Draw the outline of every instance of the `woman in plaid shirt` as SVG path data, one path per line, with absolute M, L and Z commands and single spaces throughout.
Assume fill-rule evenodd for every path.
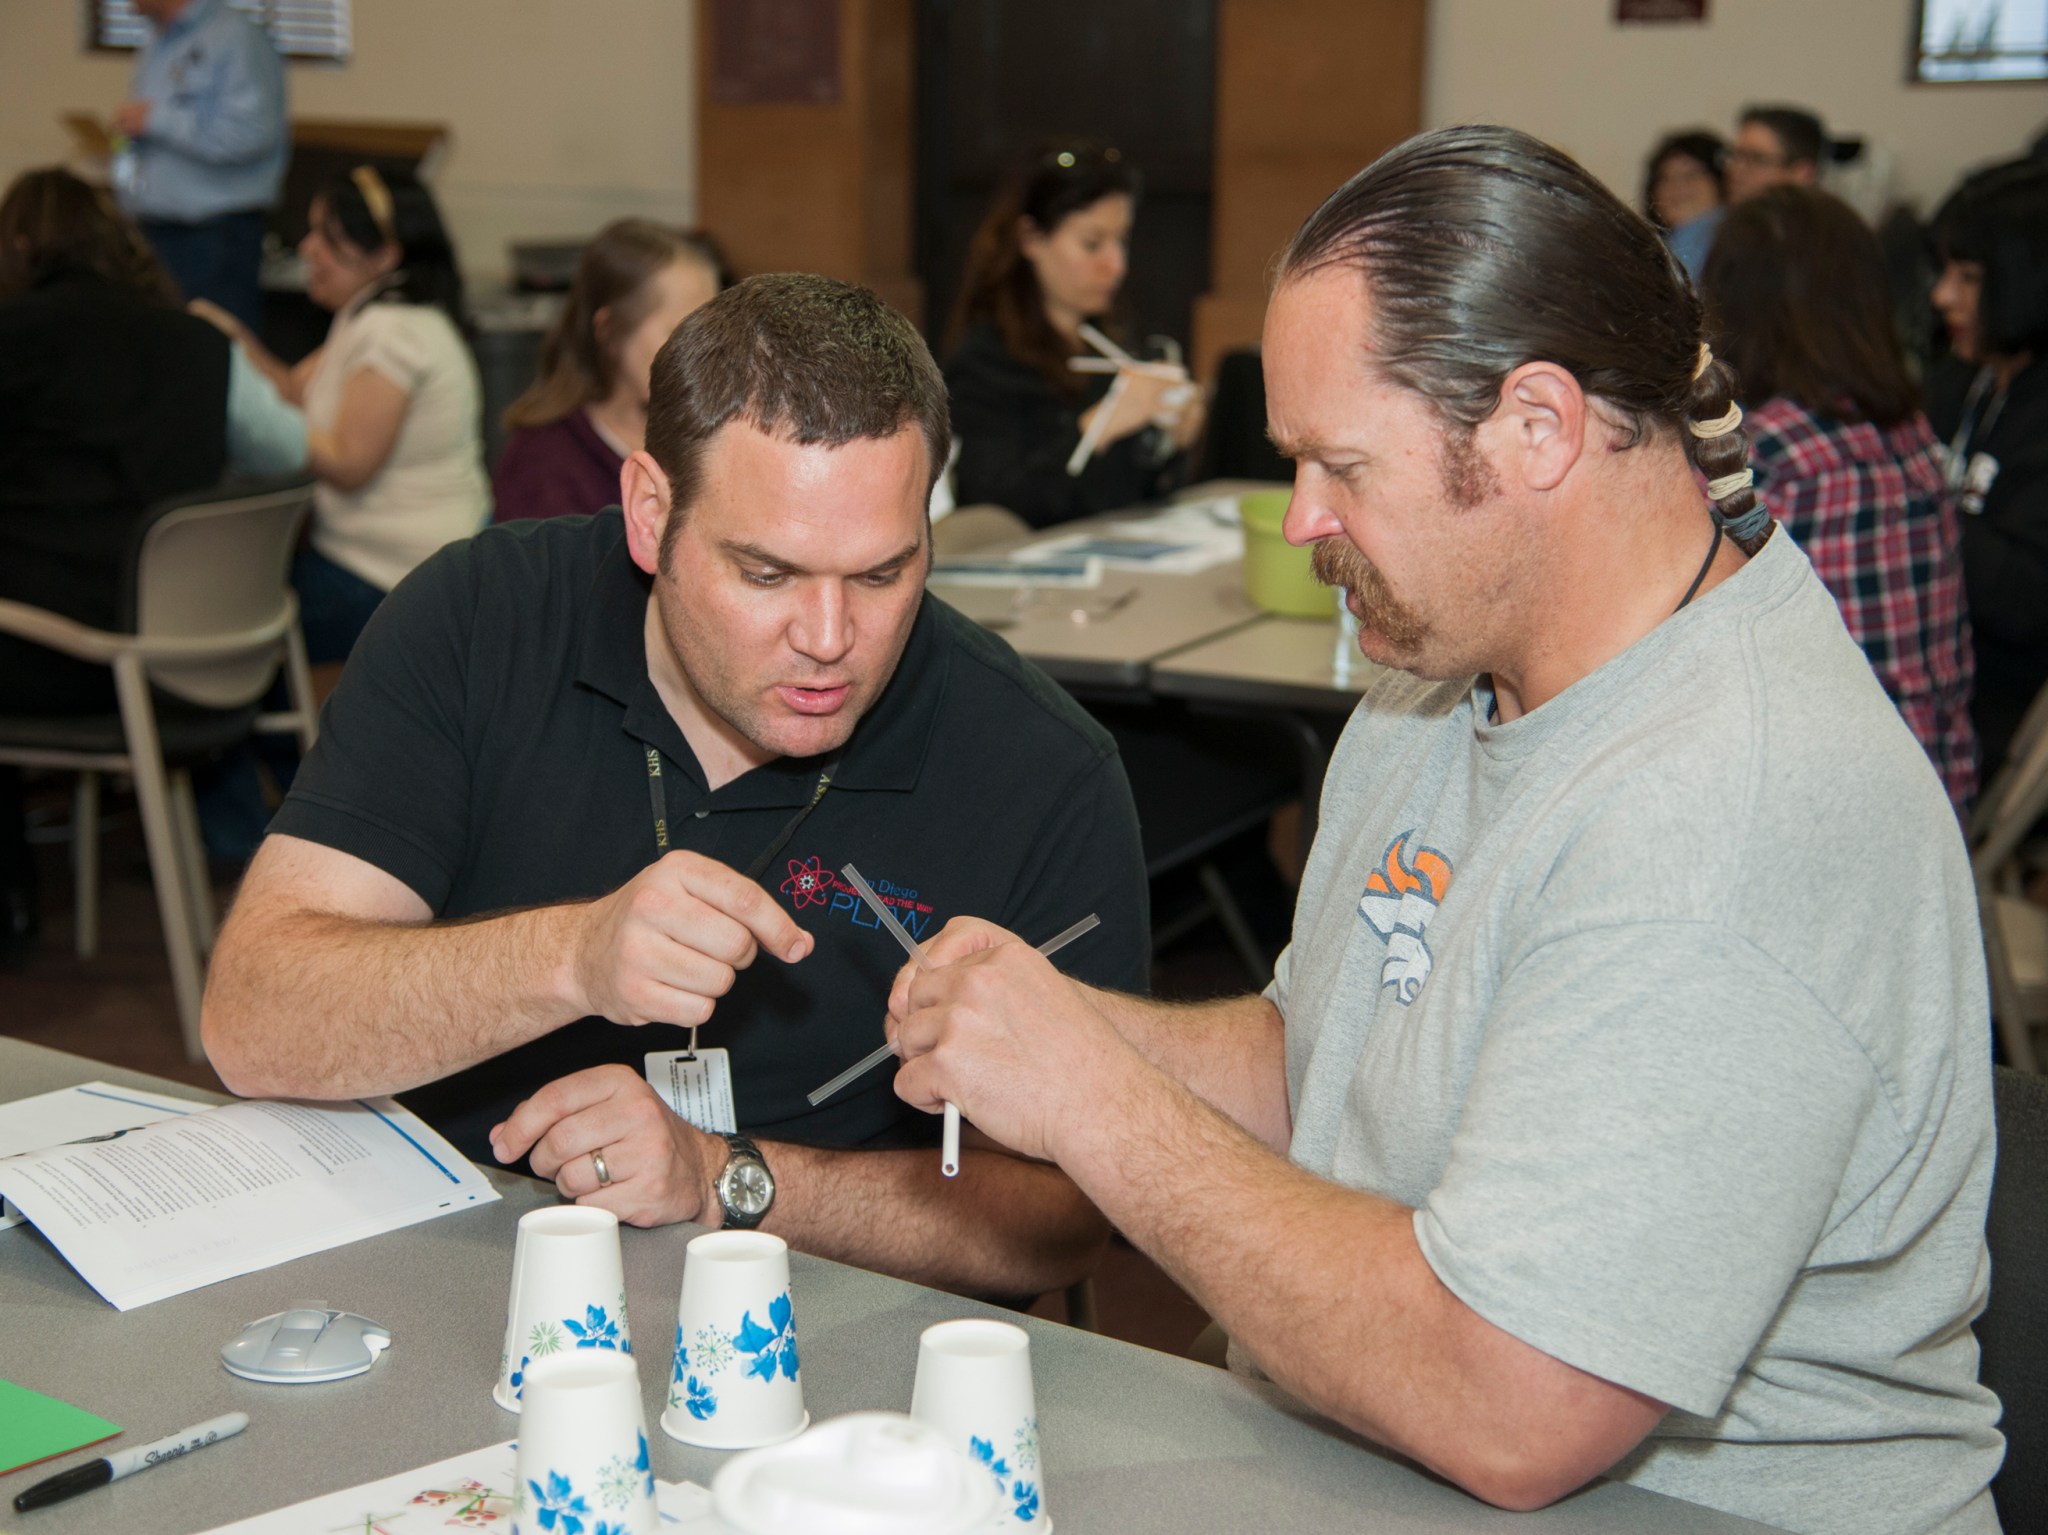
M 1850 208 L 1825 192 L 1783 186 L 1730 209 L 1707 260 L 1700 285 L 1716 331 L 1714 348 L 1737 372 L 1751 440 L 1751 462 L 1776 518 L 1805 551 L 1887 692 L 1929 755 L 1959 811 L 1966 808 L 1976 788 L 1975 740 L 1970 720 L 1971 642 L 1964 596 L 1958 513 L 1945 487 L 1942 462 L 1898 339 L 1883 257 L 1874 236 Z

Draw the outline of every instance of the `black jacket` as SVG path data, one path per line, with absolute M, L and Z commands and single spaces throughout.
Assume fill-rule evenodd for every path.
M 1952 360 L 1936 368 L 1929 380 L 1928 415 L 1937 435 L 1963 461 L 1962 550 L 1968 606 L 1975 642 L 1975 693 L 1972 710 L 1987 775 L 1997 768 L 2028 705 L 2048 680 L 2048 359 L 2035 361 L 2013 379 L 1994 415 L 1994 396 L 1983 399 L 1966 424 L 1965 411 L 1976 369 Z
M 1159 498 L 1180 482 L 1187 456 L 1176 453 L 1161 463 L 1154 460 L 1155 433 L 1148 429 L 1097 450 L 1080 476 L 1068 476 L 1065 465 L 1080 439 L 1079 417 L 1108 391 L 1110 375 L 1086 375 L 1087 390 L 1075 399 L 1063 398 L 1035 369 L 1011 355 L 992 323 L 973 326 L 946 364 L 945 375 L 951 397 L 952 426 L 962 448 L 955 474 L 955 499 L 962 505 L 993 503 L 1007 508 L 1039 528 Z
M 142 512 L 159 499 L 218 482 L 225 467 L 230 342 L 211 325 L 97 276 L 64 275 L 0 306 L 0 597 L 28 602 L 103 628 L 114 623 L 119 606 L 118 582 L 131 533 Z

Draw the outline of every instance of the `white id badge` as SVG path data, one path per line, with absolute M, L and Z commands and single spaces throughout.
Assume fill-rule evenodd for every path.
M 731 1133 L 737 1131 L 729 1053 L 725 1048 L 700 1048 L 695 1051 L 649 1052 L 643 1057 L 646 1079 L 673 1112 L 706 1133 Z

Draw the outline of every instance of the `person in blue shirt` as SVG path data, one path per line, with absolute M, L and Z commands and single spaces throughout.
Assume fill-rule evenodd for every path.
M 254 23 L 221 0 L 135 0 L 135 9 L 153 24 L 153 34 L 140 53 L 129 98 L 115 110 L 111 127 L 130 142 L 116 162 L 115 180 L 122 207 L 135 221 L 187 299 L 208 298 L 252 327 L 261 323 L 258 274 L 266 212 L 276 201 L 289 153 L 284 70 L 271 40 Z
M 1696 283 L 1725 212 L 1724 145 L 1719 137 L 1704 128 L 1668 134 L 1657 146 L 1648 162 L 1643 211 Z

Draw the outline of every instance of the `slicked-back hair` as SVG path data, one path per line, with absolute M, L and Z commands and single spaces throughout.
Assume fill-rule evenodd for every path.
M 1890 427 L 1913 416 L 1920 404 L 1896 327 L 1889 275 L 1877 237 L 1848 204 L 1816 188 L 1777 186 L 1731 208 L 1717 232 L 1699 281 L 1717 349 L 1736 373 L 1745 407 L 1783 395 L 1818 416 Z
M 652 364 L 645 446 L 670 481 L 670 538 L 700 490 L 703 450 L 714 435 L 734 419 L 795 444 L 837 447 L 861 439 L 887 439 L 914 424 L 929 451 L 927 494 L 947 461 L 950 445 L 948 396 L 943 378 L 921 336 L 905 317 L 864 287 L 813 274 L 783 273 L 745 278 L 693 312 L 664 344 Z
M 1356 175 L 1310 216 L 1281 258 L 1281 282 L 1330 267 L 1349 267 L 1362 275 L 1371 303 L 1371 363 L 1386 379 L 1433 402 L 1455 437 L 1466 436 L 1497 409 L 1506 376 L 1527 362 L 1547 361 L 1565 369 L 1621 422 L 1624 446 L 1675 435 L 1709 481 L 1739 472 L 1747 462 L 1746 442 L 1740 431 L 1702 440 L 1686 429 L 1687 421 L 1719 419 L 1734 401 L 1734 375 L 1718 358 L 1698 372 L 1703 317 L 1697 296 L 1657 233 L 1570 157 L 1525 133 L 1495 125 L 1447 128 L 1411 138 Z M 1756 506 L 1755 492 L 1744 487 L 1718 503 L 1726 518 L 1738 519 Z M 1753 552 L 1766 534 L 1738 541 Z
M 1974 262 L 1982 266 L 1984 275 L 1977 320 L 1981 348 L 1991 357 L 2048 351 L 2048 164 L 2031 158 L 1988 167 L 1967 178 L 1937 211 L 1931 230 L 1937 260 Z

